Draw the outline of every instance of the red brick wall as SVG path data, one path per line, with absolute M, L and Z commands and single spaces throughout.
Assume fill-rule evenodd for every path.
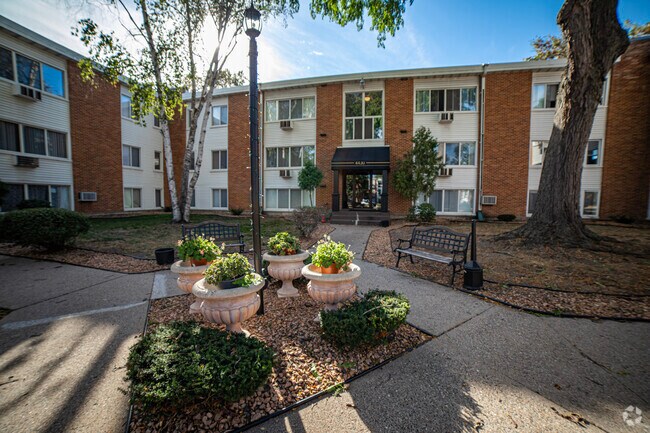
M 519 217 L 525 217 L 526 210 L 529 155 L 532 74 L 529 70 L 520 72 L 500 72 L 486 75 L 485 94 L 485 120 L 483 190 L 484 195 L 497 195 L 497 206 L 483 206 L 483 212 L 488 216 L 495 216 L 501 214 L 513 214 Z
M 75 199 L 75 209 L 80 212 L 89 213 L 99 213 L 118 212 L 123 210 L 122 168 L 121 151 L 121 121 L 120 92 L 119 88 L 108 83 L 99 77 L 95 77 L 95 85 L 85 83 L 81 80 L 80 71 L 75 61 L 68 61 L 70 126 Z M 97 192 L 97 202 L 79 202 L 78 192 Z
M 326 188 L 318 188 L 316 195 L 316 202 L 318 206 L 326 206 L 331 208 L 333 183 L 333 172 L 331 169 L 331 162 L 336 148 L 342 145 L 342 103 L 343 99 L 342 88 L 342 84 L 328 84 L 317 87 L 316 156 L 316 165 L 320 168 L 324 175 L 323 182 Z M 342 198 L 343 183 L 343 179 L 341 173 L 339 173 L 339 192 Z
M 386 144 L 390 146 L 391 168 L 389 183 L 389 212 L 396 214 L 406 214 L 411 204 L 410 200 L 403 197 L 393 188 L 392 179 L 392 172 L 396 167 L 396 162 L 412 149 L 413 125 L 413 79 L 389 79 L 384 82 L 385 88 L 385 136 Z
M 229 95 L 228 104 L 229 117 L 228 126 L 228 198 L 230 208 L 239 208 L 249 212 L 251 208 L 251 196 L 250 187 L 251 183 L 250 172 L 250 156 L 249 152 L 250 148 L 249 127 L 249 98 L 248 93 Z
M 650 182 L 650 40 L 633 41 L 619 62 L 615 64 L 612 72 L 608 104 L 606 134 L 603 153 L 603 170 L 602 193 L 599 216 L 605 218 L 617 215 L 624 215 L 643 220 L 647 218 L 648 198 L 648 190 Z

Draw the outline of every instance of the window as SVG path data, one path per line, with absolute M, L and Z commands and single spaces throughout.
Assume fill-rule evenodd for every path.
M 25 153 L 29 153 L 42 155 L 46 155 L 45 138 L 45 131 L 41 129 L 25 126 L 23 127 L 24 149 Z
M 70 209 L 70 186 L 65 186 L 54 185 L 50 187 L 50 202 L 52 207 L 59 208 Z
M 471 166 L 475 165 L 475 142 L 466 142 L 464 143 L 444 143 L 444 163 L 448 166 Z
M 228 107 L 225 105 L 221 105 L 217 106 L 212 106 L 212 126 L 218 126 L 227 125 L 228 121 Z
M 158 116 L 154 115 L 153 118 L 153 124 L 155 128 L 160 128 L 160 120 Z
M 265 113 L 265 122 L 273 122 L 281 120 L 304 119 L 310 119 L 315 117 L 315 97 L 306 97 L 304 98 L 299 98 L 279 100 L 271 100 L 266 102 Z
M 601 142 L 598 140 L 591 140 L 587 142 L 585 165 L 588 166 L 600 166 L 600 148 Z
M 383 96 L 382 91 L 371 91 L 367 92 L 354 92 L 345 94 L 345 140 L 362 140 L 379 139 L 383 138 Z
M 474 190 L 452 189 L 447 190 L 435 190 L 434 192 L 429 198 L 428 202 L 433 205 L 437 211 L 447 213 L 474 213 Z
M 227 150 L 219 150 L 215 151 L 212 151 L 212 170 L 224 170 L 228 168 Z
M 196 207 L 196 189 L 193 189 L 192 192 L 191 201 L 190 206 L 192 207 Z
M 141 189 L 137 188 L 124 188 L 124 205 L 125 209 L 130 209 L 141 208 Z
M 124 95 L 122 93 L 121 98 L 121 113 L 122 117 L 128 119 L 132 119 L 132 109 L 131 105 L 132 101 L 130 96 Z
M 6 184 L 8 191 L 3 197 L 2 206 L 2 211 L 8 211 L 15 210 L 18 204 L 25 199 L 25 190 L 24 185 L 20 184 Z
M 598 191 L 585 191 L 583 196 L 583 200 L 582 213 L 584 217 L 597 217 L 598 213 Z
M 0 47 L 0 77 L 5 78 L 10 80 L 14 80 L 13 57 L 12 51 L 4 48 Z
M 270 209 L 276 209 L 289 210 L 298 208 L 304 206 L 310 206 L 309 192 L 298 189 L 266 189 L 265 200 L 265 208 Z
M 154 170 L 158 171 L 161 170 L 161 152 L 159 151 L 154 151 Z
M 559 86 L 558 84 L 535 84 L 533 87 L 532 104 L 532 108 L 536 109 L 551 108 L 555 108 L 556 106 L 557 94 Z
M 27 192 L 28 190 L 28 200 L 38 200 L 50 202 L 49 195 L 49 189 L 47 185 L 28 185 Z
M 20 150 L 19 136 L 18 125 L 13 123 L 8 122 L 0 121 L 0 149 L 14 151 L 19 152 Z
M 18 80 L 20 84 L 26 85 L 37 89 L 41 89 L 41 84 L 40 63 L 36 61 L 18 54 L 16 54 L 16 60 Z
M 212 189 L 213 205 L 211 205 L 215 208 L 219 208 L 228 209 L 228 198 L 227 189 Z
M 67 158 L 67 151 L 66 134 L 58 132 L 52 131 L 47 131 L 48 155 L 51 156 L 63 158 Z
M 192 151 L 191 156 L 190 165 L 189 169 L 191 170 L 195 170 L 196 159 L 195 155 L 195 151 Z
M 132 146 L 127 145 L 123 145 L 122 152 L 122 158 L 123 166 L 130 167 L 140 167 L 140 148 Z
M 64 95 L 64 75 L 62 70 L 53 67 L 43 63 L 43 82 L 44 86 L 43 90 L 52 94 L 63 97 Z
M 531 141 L 531 166 L 541 166 L 543 162 L 544 156 L 548 146 L 548 141 Z
M 466 88 L 447 89 L 421 90 L 416 91 L 416 112 L 431 112 L 454 111 L 477 111 L 477 87 L 468 87 Z
M 162 190 L 160 189 L 155 189 L 155 207 L 160 208 L 164 207 L 163 206 L 162 201 Z
M 307 159 L 314 163 L 315 150 L 315 146 L 295 146 L 291 147 L 267 148 L 266 157 L 266 168 L 281 168 L 302 167 Z
M 537 195 L 537 191 L 535 190 L 533 191 L 529 191 L 528 196 L 528 214 L 532 214 L 534 211 L 536 203 Z

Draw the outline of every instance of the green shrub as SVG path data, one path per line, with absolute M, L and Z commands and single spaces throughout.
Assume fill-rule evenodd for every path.
M 146 406 L 179 405 L 184 406 L 196 403 L 206 398 L 216 397 L 228 401 L 236 401 L 253 393 L 266 382 L 272 370 L 274 353 L 271 348 L 255 338 L 202 327 L 196 322 L 176 322 L 159 326 L 131 348 L 127 364 L 127 377 L 130 381 L 131 401 Z
M 196 237 L 178 241 L 178 255 L 183 260 L 190 260 L 188 259 L 201 260 L 205 259 L 210 262 L 216 259 L 222 252 L 222 248 L 218 247 L 213 241 L 202 237 L 203 236 L 196 236 Z
M 243 209 L 241 208 L 230 208 L 231 215 L 232 214 L 236 216 L 241 215 L 243 213 Z
M 512 214 L 501 214 L 497 216 L 497 219 L 500 221 L 508 222 L 513 221 L 516 219 L 516 216 Z
M 25 209 L 42 208 L 51 208 L 50 202 L 45 200 L 33 199 L 29 200 L 23 200 L 19 202 L 15 207 L 19 210 Z
M 300 245 L 298 239 L 292 235 L 287 232 L 279 232 L 274 236 L 269 239 L 268 243 L 268 247 L 271 253 L 275 255 L 279 255 L 283 256 L 288 255 L 293 255 L 297 253 L 300 249 Z
M 308 237 L 315 229 L 321 221 L 322 216 L 325 215 L 323 208 L 311 207 L 302 207 L 293 211 L 291 218 L 302 237 Z
M 206 282 L 215 286 L 224 281 L 233 280 L 234 285 L 240 287 L 245 287 L 257 282 L 253 269 L 245 256 L 238 253 L 233 253 L 216 259 L 208 268 L 204 273 Z
M 417 208 L 417 213 L 419 221 L 428 223 L 434 221 L 436 216 L 436 211 L 433 205 L 429 203 L 421 203 Z
M 349 303 L 338 310 L 321 312 L 321 325 L 324 338 L 340 347 L 356 347 L 368 344 L 379 344 L 387 341 L 388 337 L 393 334 L 398 327 L 406 322 L 406 318 L 410 310 L 410 303 L 406 297 L 393 291 L 383 291 L 375 290 L 369 292 L 361 299 Z
M 343 243 L 333 241 L 328 235 L 325 238 L 319 241 L 316 251 L 311 258 L 313 266 L 326 268 L 334 265 L 339 269 L 346 269 L 354 258 L 354 253 L 349 250 Z
M 72 243 L 79 234 L 86 233 L 90 227 L 89 219 L 85 216 L 70 210 L 54 208 L 37 208 L 13 211 L 6 214 L 2 222 L 4 235 L 7 240 L 23 245 L 39 246 L 52 250 L 61 249 Z

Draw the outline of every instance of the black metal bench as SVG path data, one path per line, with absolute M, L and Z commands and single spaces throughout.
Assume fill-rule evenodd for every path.
M 432 226 L 430 227 L 414 227 L 412 234 L 410 239 L 398 239 L 399 244 L 394 250 L 397 254 L 397 261 L 396 266 L 397 268 L 402 257 L 408 256 L 413 264 L 413 256 L 446 264 L 452 267 L 451 285 L 453 286 L 455 275 L 461 271 L 466 261 L 470 234 L 466 234 L 453 231 L 443 226 Z M 436 252 L 447 253 L 452 256 L 436 254 Z
M 216 244 L 224 243 L 226 247 L 239 247 L 239 251 L 243 253 L 245 249 L 245 245 L 239 224 L 226 224 L 212 221 L 208 221 L 196 225 L 190 226 L 182 225 L 182 239 L 191 238 L 201 236 L 208 239 L 212 239 Z M 229 241 L 233 241 L 234 242 L 226 243 Z

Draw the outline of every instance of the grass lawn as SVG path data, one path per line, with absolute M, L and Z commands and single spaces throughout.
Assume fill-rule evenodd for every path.
M 110 218 L 92 218 L 90 231 L 77 239 L 76 246 L 83 248 L 88 248 L 99 251 L 126 254 L 144 258 L 154 258 L 154 249 L 165 247 L 175 247 L 181 236 L 181 224 L 171 224 L 171 214 L 157 214 L 128 217 Z M 251 220 L 247 218 L 237 218 L 206 214 L 192 214 L 190 223 L 195 224 L 205 221 L 217 221 L 225 223 L 239 223 L 247 246 L 252 248 Z M 262 241 L 264 245 L 269 237 L 280 231 L 287 231 L 298 236 L 297 231 L 291 221 L 278 217 L 263 217 L 262 222 Z

